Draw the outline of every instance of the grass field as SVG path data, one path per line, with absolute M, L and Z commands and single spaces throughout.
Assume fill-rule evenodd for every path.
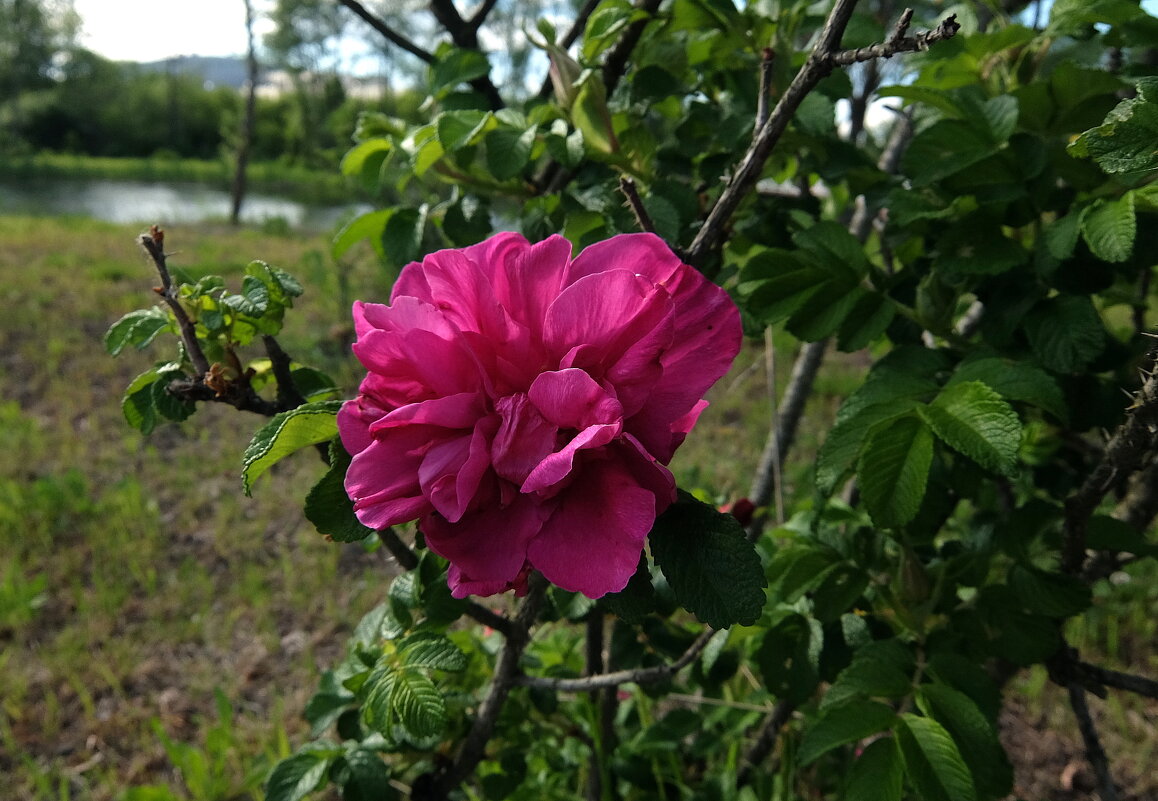
M 305 738 L 301 711 L 320 670 L 335 660 L 353 623 L 385 593 L 391 568 L 385 555 L 324 542 L 301 516 L 300 501 L 322 468 L 305 453 L 278 466 L 249 500 L 240 492 L 239 457 L 259 419 L 222 407 L 202 408 L 192 420 L 142 437 L 124 423 L 119 406 L 121 391 L 134 375 L 171 353 L 163 347 L 109 358 L 100 338 L 121 313 L 150 304 L 155 277 L 134 242 L 137 229 L 82 220 L 0 217 L 0 550 L 0 799 L 147 801 L 258 798 L 267 767 Z M 325 239 L 200 225 L 168 230 L 166 241 L 176 266 L 236 276 L 250 259 L 262 258 L 300 278 L 307 288 L 280 339 L 292 355 L 332 372 L 350 393 L 358 376 L 346 346 L 351 298 L 383 299 L 387 292 L 377 267 L 367 257 L 339 267 L 330 263 Z M 724 500 L 744 495 L 764 440 L 767 387 L 761 346 L 752 344 L 713 395 L 713 404 L 673 464 L 684 486 L 710 488 Z M 1019 700 L 1006 733 L 1023 785 L 1040 798 L 1082 798 L 1056 788 L 1063 772 L 1081 761 L 1080 743 L 1062 696 L 1032 672 L 1017 680 Z M 1143 578 L 1124 586 L 1099 588 L 1101 606 L 1072 636 L 1091 660 L 1154 675 L 1157 589 Z M 1158 798 L 1158 785 L 1148 771 L 1158 739 L 1158 708 L 1129 700 L 1094 701 L 1110 754 L 1137 799 Z M 804 422 L 787 487 L 807 485 L 808 462 L 842 396 L 852 388 L 868 360 L 858 355 L 830 360 Z M 792 361 L 788 341 L 776 350 L 781 388 Z

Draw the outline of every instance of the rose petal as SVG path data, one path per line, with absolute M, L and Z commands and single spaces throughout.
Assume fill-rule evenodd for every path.
M 623 418 L 623 405 L 584 371 L 575 368 L 541 373 L 531 385 L 527 395 L 544 418 L 560 428 L 583 429 L 593 425 L 617 422 Z
M 593 599 L 622 590 L 636 570 L 645 539 L 656 518 L 656 497 L 652 492 L 639 485 L 628 468 L 617 460 L 604 459 L 586 463 L 574 482 L 556 500 L 559 506 L 530 545 L 527 554 L 530 562 L 551 582 L 566 590 L 580 592 Z
M 551 507 L 526 496 L 518 496 L 513 504 L 503 507 L 496 505 L 469 513 L 456 523 L 450 523 L 435 513 L 422 519 L 421 527 L 430 548 L 454 564 L 473 581 L 505 584 L 515 580 L 526 561 L 528 543 L 534 538 L 551 512 Z
M 494 438 L 492 453 L 494 469 L 498 475 L 517 484 L 522 484 L 530 472 L 548 455 L 555 449 L 558 427 L 545 419 L 526 394 L 520 393 L 499 400 L 496 404 L 496 411 L 501 418 L 502 422 Z
M 354 455 L 345 477 L 345 490 L 354 503 L 355 514 L 362 523 L 371 528 L 378 529 L 415 519 L 433 508 L 419 487 L 418 472 L 422 457 L 431 444 L 429 432 L 416 427 L 412 429 L 401 429 L 391 432 L 391 436 L 371 442 L 369 446 Z

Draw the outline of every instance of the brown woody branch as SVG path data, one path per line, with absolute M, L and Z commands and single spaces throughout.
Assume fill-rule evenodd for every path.
M 431 64 L 436 60 L 434 55 L 393 29 L 384 21 L 369 11 L 357 0 L 337 0 L 341 5 L 347 8 L 390 42 L 417 57 L 425 63 Z
M 736 783 L 737 788 L 742 788 L 751 782 L 755 768 L 771 754 L 779 737 L 780 731 L 790 719 L 795 709 L 794 705 L 786 700 L 781 700 L 767 717 L 755 742 L 744 758 L 743 766 L 737 776 Z
M 619 189 L 624 196 L 628 207 L 632 212 L 641 231 L 652 233 L 656 233 L 655 225 L 647 211 L 639 194 L 634 180 L 626 176 L 621 176 L 619 180 Z
M 603 81 L 609 97 L 613 92 L 626 71 L 629 59 L 644 31 L 661 4 L 662 0 L 636 0 L 635 9 L 646 12 L 646 16 L 631 23 L 608 52 L 604 59 L 602 70 Z
M 197 339 L 194 324 L 177 298 L 170 273 L 167 267 L 167 257 L 163 249 L 164 231 L 154 224 L 147 234 L 141 234 L 138 241 L 150 257 L 161 279 L 161 286 L 154 289 L 170 308 L 179 326 L 181 337 L 191 361 L 199 377 L 203 377 L 209 373 L 210 365 Z
M 906 35 L 913 13 L 912 9 L 906 9 L 898 21 L 891 36 L 885 42 L 858 49 L 842 51 L 831 56 L 831 63 L 837 66 L 846 66 L 851 64 L 883 58 L 888 59 L 899 53 L 925 51 L 933 44 L 954 37 L 961 28 L 954 14 L 948 17 L 932 30 L 919 32 L 911 36 Z

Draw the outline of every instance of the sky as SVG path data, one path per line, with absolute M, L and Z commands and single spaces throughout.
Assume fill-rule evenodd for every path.
M 196 55 L 219 56 L 244 54 L 246 48 L 244 3 L 240 0 L 74 0 L 74 6 L 82 20 L 81 45 L 109 59 L 124 61 L 154 61 L 180 55 Z M 264 33 L 259 16 L 258 38 Z

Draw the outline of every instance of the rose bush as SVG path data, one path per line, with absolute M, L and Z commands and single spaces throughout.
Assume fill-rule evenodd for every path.
M 353 351 L 368 371 L 356 398 L 344 404 L 337 420 L 343 443 L 353 458 L 344 483 L 361 522 L 375 529 L 417 519 L 430 547 L 450 561 L 449 582 L 456 597 L 522 589 L 531 567 L 560 587 L 595 598 L 622 589 L 636 569 L 646 537 L 658 515 L 675 499 L 675 483 L 666 465 L 707 404 L 702 394 L 727 371 L 741 344 L 740 315 L 726 292 L 680 261 L 659 238 L 650 234 L 620 235 L 586 248 L 572 261 L 570 243 L 558 235 L 533 245 L 516 233 L 505 233 L 461 250 L 441 250 L 403 268 L 388 305 L 359 302 L 353 307 L 357 338 Z

